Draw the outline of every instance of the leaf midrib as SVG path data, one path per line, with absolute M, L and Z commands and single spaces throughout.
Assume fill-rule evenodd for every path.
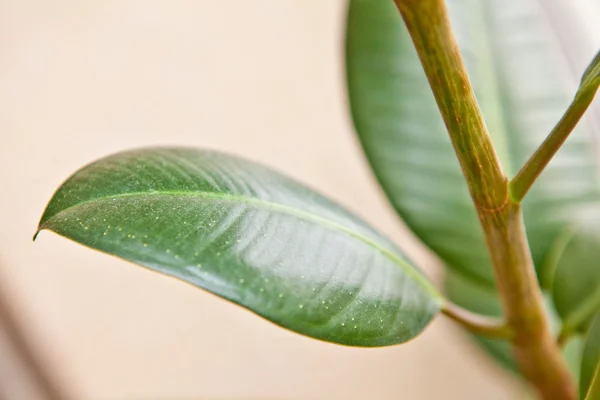
M 70 212 L 85 205 L 104 202 L 115 199 L 134 197 L 165 196 L 182 197 L 193 197 L 205 200 L 217 200 L 243 203 L 286 214 L 315 223 L 331 230 L 336 230 L 359 240 L 382 253 L 412 278 L 441 305 L 443 300 L 437 289 L 411 266 L 402 259 L 389 250 L 368 237 L 339 223 L 315 214 L 279 203 L 251 197 L 221 193 L 215 193 L 199 191 L 190 192 L 176 191 L 155 191 L 151 193 L 137 192 L 121 193 L 108 196 L 98 197 L 80 202 L 63 209 L 48 218 L 41 220 L 36 235 L 42 230 L 46 228 L 51 220 L 64 213 Z

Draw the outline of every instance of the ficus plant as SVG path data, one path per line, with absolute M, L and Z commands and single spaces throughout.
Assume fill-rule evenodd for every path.
M 323 341 L 352 346 L 370 347 L 398 345 L 414 338 L 440 313 L 459 324 L 500 363 L 522 379 L 542 399 L 600 399 L 600 161 L 594 141 L 600 138 L 600 120 L 595 114 L 580 121 L 600 85 L 600 53 L 575 80 L 560 40 L 548 32 L 551 23 L 539 0 L 448 0 L 448 6 L 441 0 L 349 0 L 345 54 L 349 103 L 357 135 L 377 180 L 401 219 L 447 267 L 444 288 L 436 288 L 399 247 L 352 213 L 310 189 L 258 163 L 218 152 L 185 148 L 147 148 L 110 155 L 78 170 L 57 189 L 43 214 L 37 231 L 48 229 L 77 242 L 184 281 L 236 303 L 285 328 Z M 576 22 L 566 29 L 578 30 Z

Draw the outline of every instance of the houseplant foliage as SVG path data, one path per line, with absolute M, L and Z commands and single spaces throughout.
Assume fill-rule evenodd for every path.
M 545 399 L 593 399 L 600 391 L 600 268 L 600 178 L 591 142 L 596 127 L 591 120 L 580 120 L 600 86 L 600 56 L 590 63 L 575 93 L 563 68 L 565 58 L 548 31 L 546 16 L 537 0 L 451 0 L 447 8 L 442 0 L 349 0 L 346 53 L 349 102 L 358 137 L 378 181 L 400 217 L 448 267 L 444 289 L 438 291 L 398 247 L 359 218 L 305 186 L 259 164 L 217 152 L 180 148 L 153 148 L 128 151 L 103 158 L 77 171 L 57 189 L 42 216 L 38 230 L 48 229 L 80 243 L 203 288 L 293 331 L 329 342 L 364 347 L 400 344 L 417 336 L 439 312 L 445 314 L 473 335 L 497 360 L 517 373 Z M 560 351 L 575 339 L 582 343 L 581 351 Z M 575 380 L 566 365 L 578 365 Z
M 503 312 L 496 291 L 492 264 L 486 248 L 485 239 L 460 168 L 432 94 L 421 89 L 428 83 L 409 34 L 393 3 L 362 0 L 350 1 L 346 52 L 350 103 L 359 138 L 375 174 L 393 206 L 408 225 L 447 265 L 446 294 L 461 306 L 480 313 L 498 316 Z M 539 0 L 517 0 L 469 2 L 449 0 L 449 12 L 471 81 L 499 157 L 508 176 L 514 175 L 536 149 L 568 106 L 572 96 L 572 86 L 579 78 L 565 70 L 566 60 L 556 38 L 549 34 L 548 10 L 544 10 Z M 524 219 L 533 260 L 543 288 L 552 299 L 548 308 L 555 308 L 567 324 L 565 329 L 585 331 L 594 310 L 600 309 L 600 270 L 597 266 L 600 248 L 597 213 L 600 197 L 598 161 L 594 149 L 594 136 L 600 137 L 600 127 L 583 120 L 533 187 L 523 203 Z M 509 345 L 484 338 L 484 344 L 505 364 L 512 365 Z M 579 321 L 576 314 L 587 301 L 592 309 Z M 527 28 L 514 29 L 520 22 L 527 21 Z M 578 29 L 572 25 L 562 29 Z

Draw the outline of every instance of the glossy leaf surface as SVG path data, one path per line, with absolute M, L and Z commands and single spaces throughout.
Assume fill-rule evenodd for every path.
M 598 314 L 587 336 L 587 341 L 584 349 L 582 361 L 580 383 L 580 393 L 582 399 L 591 400 L 597 400 L 600 395 L 600 314 Z
M 425 327 L 440 307 L 441 299 L 427 279 L 409 263 L 395 246 L 356 217 L 313 191 L 279 174 L 257 164 L 220 153 L 188 149 L 164 148 L 125 152 L 102 159 L 76 172 L 55 193 L 42 217 L 39 229 L 48 229 L 85 245 L 180 279 L 241 305 L 278 324 L 300 333 L 331 342 L 359 346 L 381 346 L 401 343 L 414 337 Z
M 492 287 L 493 276 L 482 233 L 457 161 L 418 58 L 393 2 L 375 2 L 367 0 L 351 0 L 349 9 L 346 50 L 347 58 L 347 77 L 351 110 L 358 135 L 374 172 L 392 204 L 411 229 L 453 269 Z M 538 0 L 448 0 L 448 4 L 455 32 L 473 85 L 499 156 L 508 175 L 513 175 L 534 151 L 559 119 L 570 102 L 578 76 L 573 76 L 566 72 L 566 61 L 551 30 L 546 14 Z M 571 211 L 588 202 L 599 199 L 597 162 L 593 155 L 589 128 L 583 121 L 547 168 L 524 202 L 524 216 L 533 257 L 539 273 L 544 274 L 545 259 L 556 238 L 569 222 Z

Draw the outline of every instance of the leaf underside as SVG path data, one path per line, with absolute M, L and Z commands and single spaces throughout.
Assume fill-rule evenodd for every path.
M 438 293 L 421 273 L 413 267 L 393 244 L 356 217 L 313 191 L 260 165 L 221 153 L 179 148 L 153 148 L 120 153 L 100 160 L 77 171 L 55 193 L 42 217 L 39 229 L 48 229 L 92 248 L 111 254 L 200 287 L 247 308 L 279 325 L 312 337 L 341 344 L 359 346 L 381 346 L 401 343 L 414 337 L 425 327 L 440 308 L 441 300 Z

